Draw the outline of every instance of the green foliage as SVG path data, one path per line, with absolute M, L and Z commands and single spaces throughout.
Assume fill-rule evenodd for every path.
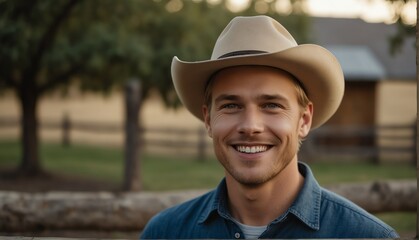
M 18 88 L 28 81 L 34 81 L 36 88 L 32 90 L 39 95 L 59 87 L 67 87 L 72 80 L 78 80 L 80 87 L 84 90 L 102 91 L 107 92 L 115 85 L 122 85 L 128 78 L 135 77 L 141 79 L 143 86 L 143 96 L 147 97 L 149 90 L 156 88 L 169 105 L 176 105 L 176 98 L 170 97 L 173 90 L 170 79 L 170 67 L 171 59 L 174 55 L 203 58 L 210 49 L 200 42 L 207 42 L 215 38 L 211 28 L 205 28 L 215 15 L 211 18 L 205 18 L 209 8 L 205 2 L 197 3 L 185 0 L 183 10 L 173 13 L 168 12 L 165 7 L 169 1 L 137 1 L 133 0 L 121 1 L 100 0 L 82 1 L 33 1 L 18 0 L 0 2 L 1 13 L 0 24 L 0 52 L 3 64 L 0 68 L 0 88 L 13 87 Z M 211 8 L 215 13 L 216 8 Z
M 403 23 L 401 19 L 399 19 L 396 24 L 397 24 L 397 32 L 391 36 L 389 37 L 390 47 L 390 54 L 395 55 L 401 51 L 404 43 L 405 39 L 416 35 L 416 26 L 407 25 Z M 417 46 L 413 45 L 412 47 L 414 48 Z
M 390 54 L 394 55 L 400 52 L 406 38 L 415 36 L 416 32 L 416 24 L 411 25 L 406 22 L 403 15 L 403 10 L 409 3 L 416 2 L 415 0 L 386 0 L 388 3 L 392 11 L 393 17 L 397 25 L 397 30 L 394 34 L 389 37 L 390 47 Z M 411 46 L 414 48 L 417 46 Z
M 0 69 L 0 90 L 11 87 L 16 89 L 30 82 L 35 82 L 33 91 L 40 95 L 58 88 L 67 88 L 72 81 L 77 81 L 82 90 L 108 92 L 115 86 L 121 86 L 130 78 L 135 77 L 142 80 L 143 98 L 147 98 L 149 91 L 156 88 L 168 106 L 177 106 L 179 102 L 173 91 L 170 73 L 170 66 L 173 55 L 189 61 L 204 60 L 209 58 L 214 43 L 222 28 L 236 15 L 253 15 L 258 14 L 253 6 L 240 13 L 233 13 L 227 10 L 224 1 L 215 4 L 204 1 L 158 0 L 137 1 L 133 0 L 120 1 L 104 0 L 91 0 L 87 1 L 69 0 L 56 1 L 52 0 L 37 1 L 15 0 L 0 1 L 0 54 L 2 58 Z M 285 18 L 274 11 L 272 6 L 268 13 L 290 27 L 297 38 L 303 38 L 307 23 L 303 16 L 291 16 Z

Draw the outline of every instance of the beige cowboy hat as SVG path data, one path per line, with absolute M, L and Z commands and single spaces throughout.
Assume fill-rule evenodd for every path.
M 288 72 L 297 78 L 301 83 L 314 107 L 314 112 L 312 122 L 312 129 L 319 127 L 333 115 L 339 106 L 344 94 L 344 79 L 341 67 L 334 55 L 323 47 L 312 44 L 306 44 L 298 45 L 289 32 L 277 21 L 267 16 L 255 16 L 251 17 L 236 17 L 229 23 L 220 35 L 217 40 L 210 60 L 193 62 L 186 62 L 174 57 L 172 62 L 171 73 L 175 89 L 182 103 L 196 117 L 203 121 L 202 107 L 204 103 L 204 93 L 207 82 L 213 74 L 222 69 L 235 66 L 252 65 L 258 65 L 274 67 Z

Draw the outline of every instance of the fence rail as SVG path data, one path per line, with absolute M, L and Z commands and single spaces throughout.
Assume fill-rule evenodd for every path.
M 348 159 L 353 160 L 357 158 L 361 160 L 366 159 L 377 163 L 384 160 L 399 161 L 411 161 L 412 164 L 416 164 L 416 125 L 384 125 L 371 127 L 349 126 L 345 127 L 325 126 L 312 132 L 301 147 L 301 155 L 306 156 L 314 156 L 314 159 L 325 159 L 329 158 L 338 159 Z
M 302 145 L 299 153 L 301 158 L 305 161 L 312 161 L 332 159 L 334 160 L 357 159 L 366 159 L 377 163 L 384 160 L 389 161 L 400 161 L 416 163 L 416 125 L 389 125 L 369 127 L 350 126 L 346 127 L 342 127 L 324 126 L 318 129 L 312 131 Z M 206 159 L 211 152 L 212 144 L 203 127 L 194 129 L 192 128 L 154 128 L 140 128 L 139 133 L 142 146 L 146 151 L 164 153 L 183 155 L 194 155 L 199 159 Z M 42 121 L 39 126 L 41 131 L 52 130 L 61 132 L 61 143 L 69 145 L 73 142 L 72 133 L 77 131 L 92 134 L 100 134 L 104 133 L 113 134 L 123 134 L 124 126 L 120 124 L 72 121 L 68 116 L 64 116 L 61 121 Z M 19 121 L 12 118 L 0 118 L 0 130 L 8 128 L 19 128 Z

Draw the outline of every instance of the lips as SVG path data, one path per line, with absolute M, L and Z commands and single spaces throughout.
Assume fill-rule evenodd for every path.
M 235 147 L 236 151 L 243 153 L 251 154 L 264 152 L 268 150 L 269 148 L 269 146 L 265 145 L 246 146 L 242 145 L 236 145 Z

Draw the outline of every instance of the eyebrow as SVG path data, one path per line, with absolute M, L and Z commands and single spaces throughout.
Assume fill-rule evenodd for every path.
M 258 100 L 278 100 L 287 101 L 288 103 L 288 99 L 282 95 L 278 94 L 262 94 L 257 97 Z
M 214 102 L 217 103 L 223 101 L 230 101 L 228 100 L 232 101 L 240 99 L 241 98 L 237 95 L 229 94 L 223 94 L 219 95 L 219 96 L 215 98 Z
M 288 102 L 289 100 L 285 97 L 283 95 L 277 94 L 261 94 L 256 97 L 256 99 L 260 101 L 263 100 L 277 100 L 284 101 Z M 237 95 L 231 94 L 222 94 L 215 98 L 214 102 L 217 103 L 223 101 L 232 101 L 239 100 L 241 97 Z

